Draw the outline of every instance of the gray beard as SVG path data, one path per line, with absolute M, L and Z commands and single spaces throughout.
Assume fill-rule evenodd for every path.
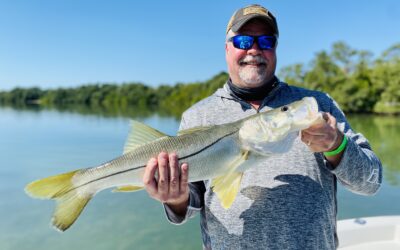
M 253 67 L 249 67 L 243 66 L 245 67 L 240 68 L 238 74 L 241 80 L 248 85 L 253 86 L 259 86 L 264 83 L 267 77 L 266 67 L 257 68 Z

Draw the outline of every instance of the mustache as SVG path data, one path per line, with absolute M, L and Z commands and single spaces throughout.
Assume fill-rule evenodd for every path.
M 264 64 L 268 63 L 266 61 L 263 57 L 259 56 L 246 55 L 245 57 L 239 60 L 239 64 L 250 63 Z

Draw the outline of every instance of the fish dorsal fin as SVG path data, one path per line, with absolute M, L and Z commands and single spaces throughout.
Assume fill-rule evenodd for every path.
M 144 124 L 137 121 L 132 120 L 131 123 L 131 129 L 129 135 L 125 144 L 123 153 L 125 154 L 126 153 L 131 151 L 140 146 L 155 140 L 168 136 L 168 135 L 165 134 L 149 126 Z
M 144 188 L 142 187 L 144 186 L 138 186 L 129 185 L 125 186 L 122 186 L 118 187 L 111 192 L 133 192 L 138 191 Z
M 248 159 L 249 151 L 242 151 L 241 155 L 231 163 L 229 168 L 230 170 L 228 174 L 218 177 L 213 179 L 211 185 L 213 192 L 215 192 L 220 201 L 223 208 L 226 209 L 230 208 L 234 201 L 239 190 L 243 173 L 235 171 L 242 163 Z
M 213 126 L 202 126 L 200 127 L 195 127 L 183 130 L 178 131 L 177 135 L 179 136 L 180 135 L 190 134 L 195 132 L 202 131 L 206 130 L 212 127 Z

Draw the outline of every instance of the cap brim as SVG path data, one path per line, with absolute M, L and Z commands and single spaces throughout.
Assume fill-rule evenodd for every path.
M 264 15 L 256 14 L 252 14 L 254 15 L 249 15 L 244 18 L 233 25 L 232 24 L 231 30 L 236 33 L 237 32 L 248 22 L 253 19 L 257 18 L 258 19 L 262 19 L 266 21 L 274 32 L 276 34 L 278 32 L 274 26 L 271 19 L 268 17 Z

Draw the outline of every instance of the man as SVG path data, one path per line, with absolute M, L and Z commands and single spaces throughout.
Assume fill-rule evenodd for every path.
M 338 245 L 336 234 L 336 184 L 337 180 L 351 191 L 366 195 L 372 195 L 379 189 L 382 177 L 380 161 L 372 151 L 367 141 L 363 136 L 352 131 L 343 114 L 334 101 L 327 94 L 291 86 L 278 80 L 275 74 L 277 41 L 279 34 L 275 17 L 264 7 L 257 5 L 251 5 L 236 11 L 228 23 L 225 49 L 229 75 L 229 81 L 211 96 L 197 103 L 182 115 L 181 129 L 231 122 L 259 112 L 284 105 L 310 95 L 317 99 L 320 110 L 324 112 L 325 124 L 315 125 L 303 131 L 288 153 L 268 158 L 261 164 L 244 172 L 239 193 L 229 210 L 222 208 L 215 194 L 210 187 L 210 181 L 204 181 L 188 184 L 188 173 L 190 166 L 182 163 L 180 176 L 176 153 L 163 152 L 148 162 L 143 180 L 146 188 L 150 196 L 164 203 L 165 210 L 169 221 L 175 224 L 183 223 L 197 212 L 201 212 L 201 227 L 204 249 L 335 249 Z M 157 170 L 159 174 L 158 180 L 154 178 Z

